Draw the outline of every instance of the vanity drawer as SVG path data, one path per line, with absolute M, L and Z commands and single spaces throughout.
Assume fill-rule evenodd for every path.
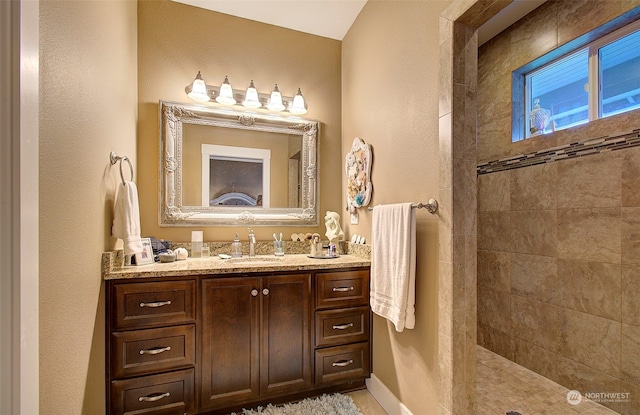
M 195 365 L 195 325 L 186 325 L 163 328 L 118 332 L 112 333 L 112 377 L 117 378 L 129 377 L 161 371 L 187 367 Z
M 367 341 L 369 339 L 370 327 L 370 310 L 368 306 L 344 309 L 318 311 L 315 316 L 316 338 L 316 347 L 330 346 L 348 343 Z
M 316 384 L 347 380 L 350 379 L 361 379 L 370 375 L 370 365 L 369 342 L 364 342 L 343 346 L 339 346 L 323 349 L 316 350 L 315 355 L 315 380 Z
M 119 380 L 111 382 L 112 404 L 110 415 L 117 415 L 134 414 L 139 415 L 194 414 L 194 369 L 180 371 L 125 380 Z
M 195 281 L 191 280 L 184 281 L 150 282 L 114 284 L 114 330 L 162 326 L 179 323 L 191 323 L 195 321 Z
M 369 300 L 369 270 L 357 270 L 355 271 L 332 272 L 320 273 L 316 274 L 316 307 L 320 308 L 339 307 L 349 307 L 368 304 Z

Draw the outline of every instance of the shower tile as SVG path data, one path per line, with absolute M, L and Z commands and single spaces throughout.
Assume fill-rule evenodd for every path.
M 509 212 L 479 212 L 478 217 L 478 248 L 483 249 L 508 252 L 511 248 L 510 231 L 510 216 Z
M 452 334 L 453 314 L 453 289 L 452 264 L 447 262 L 439 261 L 438 284 L 439 287 L 438 292 L 439 316 L 439 333 L 450 337 Z
M 511 210 L 526 210 L 557 209 L 557 181 L 558 163 L 552 163 L 550 164 L 543 164 L 520 169 L 516 169 L 512 171 L 511 190 Z
M 551 303 L 556 303 L 557 287 L 557 269 L 555 257 L 521 254 L 511 254 L 511 293 L 517 295 L 534 299 L 540 301 Z
M 622 266 L 622 322 L 625 323 L 640 326 L 640 298 L 640 267 L 636 267 Z
M 511 211 L 511 252 L 539 255 L 554 256 L 557 248 L 557 215 L 556 210 L 530 210 L 526 211 Z
M 619 321 L 621 317 L 620 313 L 622 301 L 622 288 L 621 265 L 565 259 L 558 259 L 557 267 L 558 283 L 558 289 L 557 304 L 571 309 Z
M 548 2 L 530 13 L 514 24 L 511 38 L 514 64 L 513 68 L 519 67 L 530 62 L 533 58 L 541 56 L 556 48 L 558 45 L 557 33 L 556 4 L 553 2 Z
M 621 371 L 622 379 L 629 382 L 634 383 L 640 386 L 640 327 L 626 324 L 622 324 L 622 341 L 621 364 Z
M 558 209 L 558 258 L 564 258 L 613 263 L 621 263 L 621 241 L 620 208 L 595 208 L 593 209 Z
M 452 306 L 454 310 L 460 308 L 464 309 L 466 302 L 466 296 L 465 292 L 466 288 L 465 283 L 465 277 L 468 265 L 466 261 L 466 235 L 457 235 L 453 234 L 453 252 L 452 273 Z
M 475 159 L 464 159 L 454 158 L 453 163 L 453 207 L 453 234 L 462 235 L 477 234 L 477 183 L 476 164 Z M 454 137 L 454 141 L 458 139 L 458 137 Z
M 517 411 L 524 415 L 616 415 L 616 413 L 584 397 L 578 406 L 569 405 L 566 398 L 569 389 L 498 355 L 482 347 L 478 347 L 477 357 L 478 377 L 477 381 L 478 415 L 503 415 L 508 411 Z
M 511 289 L 510 282 L 510 254 L 506 252 L 483 250 L 479 250 L 477 256 L 477 270 L 478 286 L 509 293 Z
M 621 323 L 600 317 L 567 309 L 565 309 L 559 348 L 559 354 L 612 376 L 619 377 L 620 371 Z
M 514 355 L 511 344 L 511 336 L 505 333 L 483 324 L 478 324 L 478 345 L 479 345 L 500 355 L 508 359 L 512 360 L 514 359 Z
M 452 84 L 452 47 L 452 23 L 450 20 L 440 17 L 439 27 L 440 31 L 440 39 L 444 39 L 439 46 L 440 71 L 439 80 L 439 116 L 441 117 L 451 112 Z
M 622 263 L 629 265 L 640 265 L 640 208 L 622 208 L 621 212 L 622 220 Z
M 640 207 L 640 192 L 637 191 L 640 189 L 640 147 L 636 147 L 627 150 L 622 153 L 624 156 L 622 164 L 622 206 L 627 207 Z
M 511 295 L 511 332 L 513 336 L 519 339 L 543 348 L 552 352 L 557 352 L 559 346 L 561 325 L 563 321 L 563 309 L 558 307 L 514 295 Z
M 596 1 L 588 0 L 574 0 L 570 1 L 557 1 L 558 7 L 558 44 L 564 44 L 600 26 L 619 15 L 621 10 L 619 6 L 621 2 Z M 613 8 L 609 3 L 617 6 Z
M 558 383 L 572 390 L 577 390 L 583 393 L 590 392 L 616 392 L 620 390 L 622 384 L 619 380 L 591 367 L 561 356 L 558 356 Z M 620 409 L 620 403 L 616 403 L 602 404 L 618 412 Z
M 567 160 L 561 163 L 553 163 L 558 165 L 558 186 L 557 190 L 558 208 L 570 208 L 619 207 L 621 203 L 622 158 L 619 152 L 606 152 L 601 154 Z
M 514 348 L 515 362 L 551 380 L 557 380 L 557 367 L 558 355 L 549 351 L 527 342 L 516 339 L 514 341 Z
M 510 304 L 510 295 L 506 293 L 478 287 L 478 323 L 492 327 L 505 333 L 509 333 L 511 324 L 509 316 Z
M 476 133 L 476 115 L 477 111 L 475 86 L 469 85 L 454 84 L 453 89 L 454 93 L 453 100 L 453 109 L 454 113 L 463 112 L 462 117 L 454 117 L 454 137 L 456 138 L 453 143 L 453 153 L 455 158 L 459 158 L 470 159 L 474 161 L 474 171 L 477 164 L 476 161 L 477 142 Z
M 441 188 L 439 191 L 439 201 L 438 214 L 439 218 L 438 225 L 439 241 L 438 245 L 440 261 L 451 263 L 452 261 L 453 250 L 452 231 L 452 188 Z
M 621 404 L 620 414 L 625 415 L 636 415 L 640 414 L 640 387 L 636 384 L 625 382 L 621 382 L 620 392 L 625 393 L 629 393 L 628 398 L 623 402 Z
M 510 171 L 504 171 L 490 174 L 485 174 L 478 176 L 478 205 L 480 211 L 510 211 Z

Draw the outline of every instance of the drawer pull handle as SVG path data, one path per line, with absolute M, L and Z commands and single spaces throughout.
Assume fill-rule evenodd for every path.
M 146 396 L 142 396 L 138 398 L 139 402 L 155 402 L 170 396 L 170 392 L 164 392 L 166 393 L 158 394 L 154 394 Z
M 142 308 L 146 307 L 153 308 L 161 307 L 163 306 L 170 305 L 173 303 L 169 300 L 167 301 L 152 302 L 144 303 L 146 302 L 141 302 L 139 306 Z
M 165 346 L 167 347 L 162 347 L 150 349 L 143 349 L 139 351 L 140 355 L 156 355 L 171 350 L 171 346 Z
M 354 287 L 352 286 L 350 287 L 336 287 L 332 288 L 332 291 L 335 292 L 344 292 L 353 291 L 354 289 Z
M 344 330 L 354 326 L 354 323 L 347 323 L 349 324 L 334 325 L 331 327 L 335 330 Z
M 347 360 L 344 360 L 331 363 L 333 367 L 345 367 L 350 365 L 354 363 L 355 362 L 351 359 Z
M 251 294 L 254 298 L 255 297 L 258 295 L 258 291 L 257 289 L 253 289 L 251 292 Z

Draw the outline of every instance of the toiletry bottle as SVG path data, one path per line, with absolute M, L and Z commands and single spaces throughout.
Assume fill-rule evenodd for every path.
M 236 233 L 235 238 L 232 244 L 231 249 L 231 256 L 235 258 L 243 257 L 242 256 L 242 245 L 240 241 L 239 240 L 239 235 L 240 234 Z

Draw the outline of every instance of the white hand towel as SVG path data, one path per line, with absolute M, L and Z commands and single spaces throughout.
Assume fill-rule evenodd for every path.
M 139 206 L 137 188 L 134 182 L 126 181 L 119 189 L 116 200 L 113 224 L 112 229 L 112 235 L 123 240 L 124 246 L 124 255 L 130 255 L 142 252 L 143 250 L 140 234 L 140 225 Z
M 373 211 L 372 236 L 371 284 L 370 302 L 373 312 L 391 321 L 399 333 L 406 329 L 413 329 L 415 325 L 415 278 L 416 244 L 415 215 L 410 202 L 400 204 L 374 206 Z

